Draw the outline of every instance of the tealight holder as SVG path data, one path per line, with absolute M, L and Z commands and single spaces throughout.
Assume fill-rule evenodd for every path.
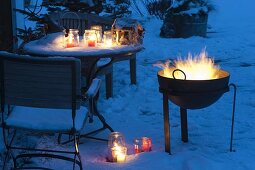
M 107 47 L 111 47 L 113 43 L 112 38 L 112 33 L 109 29 L 109 31 L 104 31 L 103 40 L 103 44 Z
M 144 152 L 150 152 L 152 149 L 152 142 L 151 138 L 145 137 L 143 137 L 141 138 L 142 146 L 141 150 Z
M 127 148 L 125 143 L 124 136 L 119 132 L 113 132 L 109 135 L 108 144 L 108 160 L 112 162 L 125 162 L 127 153 Z
M 135 154 L 142 152 L 150 152 L 152 149 L 152 142 L 151 138 L 145 137 L 141 137 L 143 138 L 135 138 L 134 141 L 134 153 L 137 153 Z
M 93 27 L 92 25 L 90 29 L 93 30 L 95 30 L 96 33 L 97 43 L 101 43 L 102 41 L 102 26 L 98 25 L 93 25 Z
M 77 29 L 65 29 L 64 32 L 64 47 L 67 48 L 78 47 L 79 45 L 79 30 Z
M 97 40 L 96 31 L 94 30 L 85 30 L 84 36 L 84 40 L 85 46 L 91 47 L 95 47 L 97 42 Z

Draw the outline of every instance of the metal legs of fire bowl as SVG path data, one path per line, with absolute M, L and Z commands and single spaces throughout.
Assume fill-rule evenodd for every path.
M 169 110 L 168 97 L 168 92 L 163 92 L 163 105 L 164 123 L 164 132 L 165 148 L 165 152 L 168 152 L 170 155 L 171 153 L 170 132 Z M 181 133 L 182 141 L 184 142 L 188 142 L 188 132 L 187 113 L 187 109 L 181 108 L 180 106 L 181 129 Z M 229 87 L 233 87 L 234 91 L 233 99 L 232 118 L 231 130 L 230 143 L 230 152 L 234 151 L 232 147 L 233 143 L 234 122 L 235 116 L 236 95 L 236 91 L 237 89 L 235 84 L 229 84 L 228 89 L 227 91 L 229 91 Z

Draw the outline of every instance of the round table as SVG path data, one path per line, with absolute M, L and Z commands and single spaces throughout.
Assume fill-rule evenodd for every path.
M 110 66 L 115 62 L 123 60 L 130 60 L 130 70 L 131 84 L 136 84 L 136 53 L 143 49 L 143 45 L 124 45 L 107 47 L 101 44 L 96 47 L 86 47 L 82 40 L 80 42 L 80 46 L 71 48 L 65 48 L 63 44 L 63 40 L 64 36 L 62 32 L 53 33 L 41 38 L 41 39 L 29 42 L 24 47 L 24 53 L 35 56 L 44 56 L 48 57 L 52 56 L 71 57 L 79 58 L 83 65 L 87 65 L 83 71 L 83 75 L 86 75 L 87 81 L 90 85 L 91 80 L 105 69 Z M 98 67 L 97 62 L 103 58 L 109 58 L 110 60 L 108 63 Z

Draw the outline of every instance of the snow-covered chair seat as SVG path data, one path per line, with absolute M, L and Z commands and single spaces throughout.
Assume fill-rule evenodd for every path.
M 15 107 L 10 115 L 6 120 L 6 125 L 10 127 L 25 129 L 30 130 L 56 132 L 66 132 L 64 133 L 71 131 L 73 127 L 72 116 L 69 109 L 46 109 L 27 107 L 18 106 L 16 107 Z M 75 123 L 75 130 L 78 131 L 82 130 L 82 128 L 85 122 L 86 113 L 88 112 L 87 108 L 81 106 L 79 110 L 76 110 Z
M 81 106 L 82 99 L 88 98 L 92 100 L 98 92 L 101 80 L 94 79 L 91 86 L 86 94 L 81 94 L 81 64 L 79 59 L 68 57 L 33 57 L 22 55 L 18 55 L 5 52 L 0 52 L 0 80 L 2 122 L 3 134 L 5 145 L 7 150 L 4 165 L 11 151 L 15 149 L 30 151 L 27 153 L 22 153 L 15 156 L 12 154 L 14 165 L 14 169 L 31 169 L 31 167 L 18 167 L 16 162 L 19 158 L 42 157 L 47 157 L 65 160 L 73 163 L 74 168 L 76 164 L 82 170 L 82 166 L 81 157 L 78 150 L 79 144 L 80 133 L 86 121 L 89 116 L 87 108 Z M 73 151 L 61 150 L 38 148 L 30 148 L 17 146 L 13 146 L 15 139 L 15 133 L 20 130 L 27 130 L 44 134 L 53 133 L 62 134 L 67 133 L 74 139 L 73 146 Z M 11 105 L 15 106 L 13 112 L 9 112 L 5 115 L 5 105 Z M 12 135 L 10 129 L 15 130 Z M 32 169 L 39 169 L 33 166 Z M 13 136 L 8 138 L 8 135 Z

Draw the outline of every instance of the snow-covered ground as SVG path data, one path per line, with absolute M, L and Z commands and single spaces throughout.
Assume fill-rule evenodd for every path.
M 255 14 L 253 8 L 255 4 L 254 0 L 218 1 L 214 0 L 216 5 L 216 11 L 209 15 L 209 22 L 210 28 L 207 38 L 195 37 L 184 39 L 165 39 L 159 37 L 159 33 L 162 22 L 154 18 L 141 18 L 141 22 L 143 23 L 146 30 L 144 42 L 145 50 L 139 53 L 137 57 L 137 85 L 130 85 L 129 72 L 129 63 L 126 61 L 121 62 L 114 65 L 114 97 L 108 100 L 104 99 L 104 86 L 101 90 L 101 97 L 99 101 L 98 108 L 115 131 L 122 132 L 125 136 L 128 149 L 128 157 L 127 162 L 119 164 L 106 162 L 107 146 L 107 142 L 99 142 L 94 140 L 82 139 L 82 143 L 80 147 L 84 169 L 95 170 L 119 169 L 132 170 L 154 169 L 171 170 L 188 169 L 192 170 L 217 169 L 255 169 L 254 161 L 255 159 L 255 132 L 254 128 L 255 114 L 255 59 Z M 235 83 L 237 88 L 236 118 L 234 136 L 234 146 L 235 152 L 229 152 L 229 143 L 230 133 L 233 90 L 225 94 L 214 104 L 209 107 L 198 110 L 188 110 L 189 143 L 184 143 L 181 141 L 180 130 L 180 121 L 179 108 L 170 102 L 171 143 L 172 155 L 165 153 L 164 148 L 162 96 L 158 91 L 157 71 L 160 70 L 152 65 L 158 61 L 169 59 L 176 59 L 179 55 L 186 56 L 188 52 L 194 53 L 198 53 L 205 47 L 221 68 L 230 72 L 231 76 L 230 82 Z M 152 138 L 153 148 L 151 152 L 142 153 L 137 155 L 133 154 L 133 138 L 147 136 Z M 52 161 L 48 160 L 40 160 L 40 163 L 44 163 L 56 169 L 71 169 L 71 166 L 65 162 Z M 54 137 L 41 137 L 37 145 L 48 147 L 54 146 L 51 141 L 55 138 Z M 94 128 L 95 124 L 88 124 L 85 129 Z M 106 131 L 99 136 L 107 137 L 109 131 Z M 24 142 L 27 139 L 19 139 Z

